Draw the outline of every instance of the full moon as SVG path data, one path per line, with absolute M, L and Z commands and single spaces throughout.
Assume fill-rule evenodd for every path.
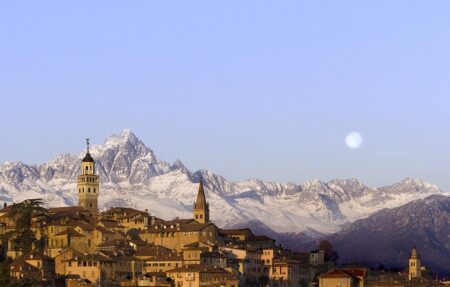
M 360 133 L 356 132 L 352 132 L 347 135 L 345 140 L 348 147 L 352 149 L 355 149 L 360 147 L 362 143 L 362 137 Z

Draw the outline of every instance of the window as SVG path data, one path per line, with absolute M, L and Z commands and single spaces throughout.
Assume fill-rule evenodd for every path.
M 88 189 L 88 193 L 92 192 L 91 191 L 89 187 Z
M 96 188 L 95 189 L 94 187 L 93 192 L 96 193 Z

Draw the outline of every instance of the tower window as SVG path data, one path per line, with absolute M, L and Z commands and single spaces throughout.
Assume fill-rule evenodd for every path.
M 85 169 L 87 172 L 89 169 L 89 167 L 87 165 Z
M 81 193 L 81 188 L 79 188 L 79 193 Z
M 88 206 L 93 207 L 93 204 L 91 203 L 88 204 L 90 205 Z
M 96 193 L 96 188 L 95 189 L 94 187 L 93 192 Z
M 88 189 L 88 193 L 92 192 L 91 191 L 89 187 Z

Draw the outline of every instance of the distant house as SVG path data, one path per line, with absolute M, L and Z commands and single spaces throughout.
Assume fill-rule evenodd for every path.
M 346 270 L 335 268 L 328 272 L 318 276 L 319 282 L 319 287 L 364 287 L 364 277 L 361 277 L 362 274 L 366 275 L 363 271 L 355 269 L 350 270 Z

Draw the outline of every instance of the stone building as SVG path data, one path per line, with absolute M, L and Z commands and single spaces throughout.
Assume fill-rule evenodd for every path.
M 98 214 L 98 208 L 99 186 L 99 176 L 95 174 L 95 162 L 89 152 L 89 139 L 87 139 L 87 152 L 85 156 L 82 161 L 81 168 L 81 174 L 77 178 L 77 188 L 79 200 L 79 206 L 85 208 L 91 213 L 92 217 L 96 218 Z
M 216 286 L 237 287 L 239 282 L 238 277 L 231 272 L 223 268 L 211 266 L 203 265 L 187 265 L 182 267 L 167 271 L 168 276 L 174 281 L 175 287 L 180 287 L 187 286 L 191 287 L 210 286 Z
M 408 272 L 409 280 L 411 280 L 414 278 L 421 278 L 421 261 L 420 256 L 415 246 L 414 246 L 411 252 L 411 254 L 409 260 L 409 265 Z

